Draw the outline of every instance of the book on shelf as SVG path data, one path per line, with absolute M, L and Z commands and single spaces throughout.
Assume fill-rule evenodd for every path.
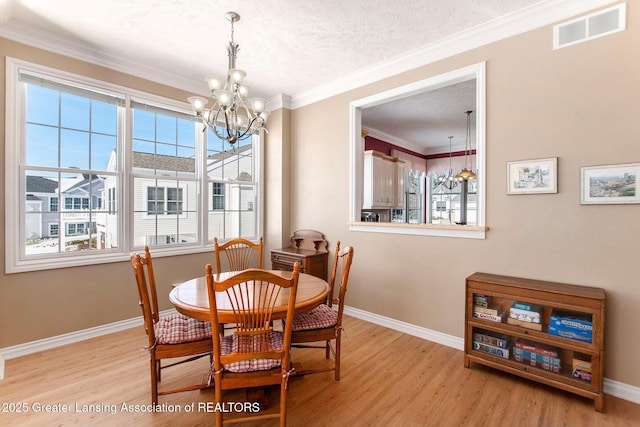
M 482 333 L 478 332 L 474 332 L 473 338 L 475 342 L 483 343 L 502 348 L 508 348 L 508 339 L 506 335 L 491 334 L 483 331 Z
M 542 311 L 542 306 L 537 304 L 527 303 L 517 301 L 513 303 L 512 307 L 517 309 L 541 313 Z
M 548 356 L 555 358 L 559 357 L 561 351 L 559 348 L 548 345 L 542 344 L 520 339 L 518 339 L 515 343 L 516 348 L 543 355 Z
M 474 349 L 491 355 L 507 359 L 509 359 L 509 348 L 503 348 L 495 346 L 481 342 L 474 341 L 473 345 Z
M 523 321 L 509 317 L 507 319 L 507 323 L 509 324 L 518 326 L 538 331 L 542 331 L 542 324 L 540 323 L 535 323 Z
M 473 296 L 474 304 L 475 306 L 482 307 L 488 307 L 489 305 L 489 299 L 487 296 L 478 294 L 474 294 Z
M 503 322 L 505 318 L 506 312 L 501 312 L 496 315 L 479 312 L 474 311 L 473 316 L 480 319 L 487 320 L 495 322 L 499 322 L 501 323 Z
M 549 371 L 559 373 L 562 371 L 561 359 L 529 351 L 516 347 L 513 348 L 514 359 L 518 362 Z
M 487 306 L 481 306 L 475 305 L 474 308 L 474 312 L 489 314 L 495 315 L 497 316 L 501 311 L 502 313 L 502 308 L 500 305 L 494 304 L 490 304 Z
M 541 312 L 537 311 L 532 311 L 520 309 L 513 306 L 509 309 L 509 316 L 512 318 L 523 321 L 533 323 L 541 323 Z
M 570 312 L 562 310 L 554 309 L 551 314 L 547 333 L 559 336 L 585 342 L 591 343 L 593 330 L 592 320 L 590 316 L 585 314 Z

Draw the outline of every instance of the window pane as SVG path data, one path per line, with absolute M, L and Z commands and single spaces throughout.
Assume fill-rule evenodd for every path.
M 27 124 L 26 129 L 26 160 L 27 164 L 35 166 L 41 166 L 58 167 L 58 138 L 59 132 L 58 128 L 51 127 L 32 124 Z
M 156 138 L 158 142 L 168 143 L 175 146 L 177 137 L 177 125 L 176 118 L 167 116 L 160 114 L 156 114 L 157 127 L 156 128 Z
M 71 94 L 61 93 L 61 126 L 66 128 L 80 130 L 89 131 L 90 117 L 90 99 Z
M 133 137 L 136 139 L 151 140 L 151 141 L 155 140 L 155 113 L 138 109 L 133 109 Z
M 91 159 L 90 168 L 94 170 L 108 170 L 109 162 L 113 154 L 114 157 L 114 163 L 112 170 L 117 170 L 117 155 L 117 137 L 113 135 L 93 134 L 91 138 Z
M 26 86 L 26 121 L 29 123 L 35 123 L 54 126 L 58 126 L 59 112 L 59 91 L 30 84 Z
M 117 133 L 117 107 L 118 106 L 94 100 L 92 103 L 91 126 L 92 132 L 105 134 L 115 136 Z
M 63 129 L 61 131 L 61 146 L 60 151 L 61 153 L 60 166 L 66 168 L 74 168 L 89 169 L 89 133 Z

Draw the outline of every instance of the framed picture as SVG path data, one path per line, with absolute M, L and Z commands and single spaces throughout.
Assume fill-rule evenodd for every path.
M 548 158 L 507 162 L 507 194 L 530 194 L 557 193 L 557 157 Z
M 581 167 L 581 204 L 617 204 L 640 203 L 640 197 L 637 186 L 637 178 L 640 173 L 640 163 L 583 167 Z

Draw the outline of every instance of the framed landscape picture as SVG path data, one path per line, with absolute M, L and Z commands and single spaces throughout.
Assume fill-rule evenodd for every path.
M 581 167 L 581 204 L 617 204 L 640 203 L 640 196 L 638 193 L 637 178 L 640 173 L 640 163 L 583 167 Z
M 507 162 L 507 194 L 528 194 L 557 193 L 557 157 L 550 158 Z

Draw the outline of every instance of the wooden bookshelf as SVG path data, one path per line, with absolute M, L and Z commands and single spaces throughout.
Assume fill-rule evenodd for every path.
M 464 366 L 470 368 L 471 361 L 593 399 L 596 411 L 601 412 L 603 407 L 605 293 L 604 289 L 482 273 L 475 273 L 466 278 L 465 331 L 465 345 Z M 514 322 L 508 323 L 511 308 L 515 307 L 531 305 L 540 315 L 540 323 Z M 504 314 L 492 320 L 474 316 L 478 302 L 486 301 L 493 308 Z M 535 351 L 523 353 L 523 346 L 532 343 Z M 544 348 L 554 349 L 553 354 L 541 355 Z M 588 366 L 584 370 L 574 369 L 574 364 L 581 365 L 582 360 L 582 366 Z M 486 346 L 490 340 L 494 345 Z

